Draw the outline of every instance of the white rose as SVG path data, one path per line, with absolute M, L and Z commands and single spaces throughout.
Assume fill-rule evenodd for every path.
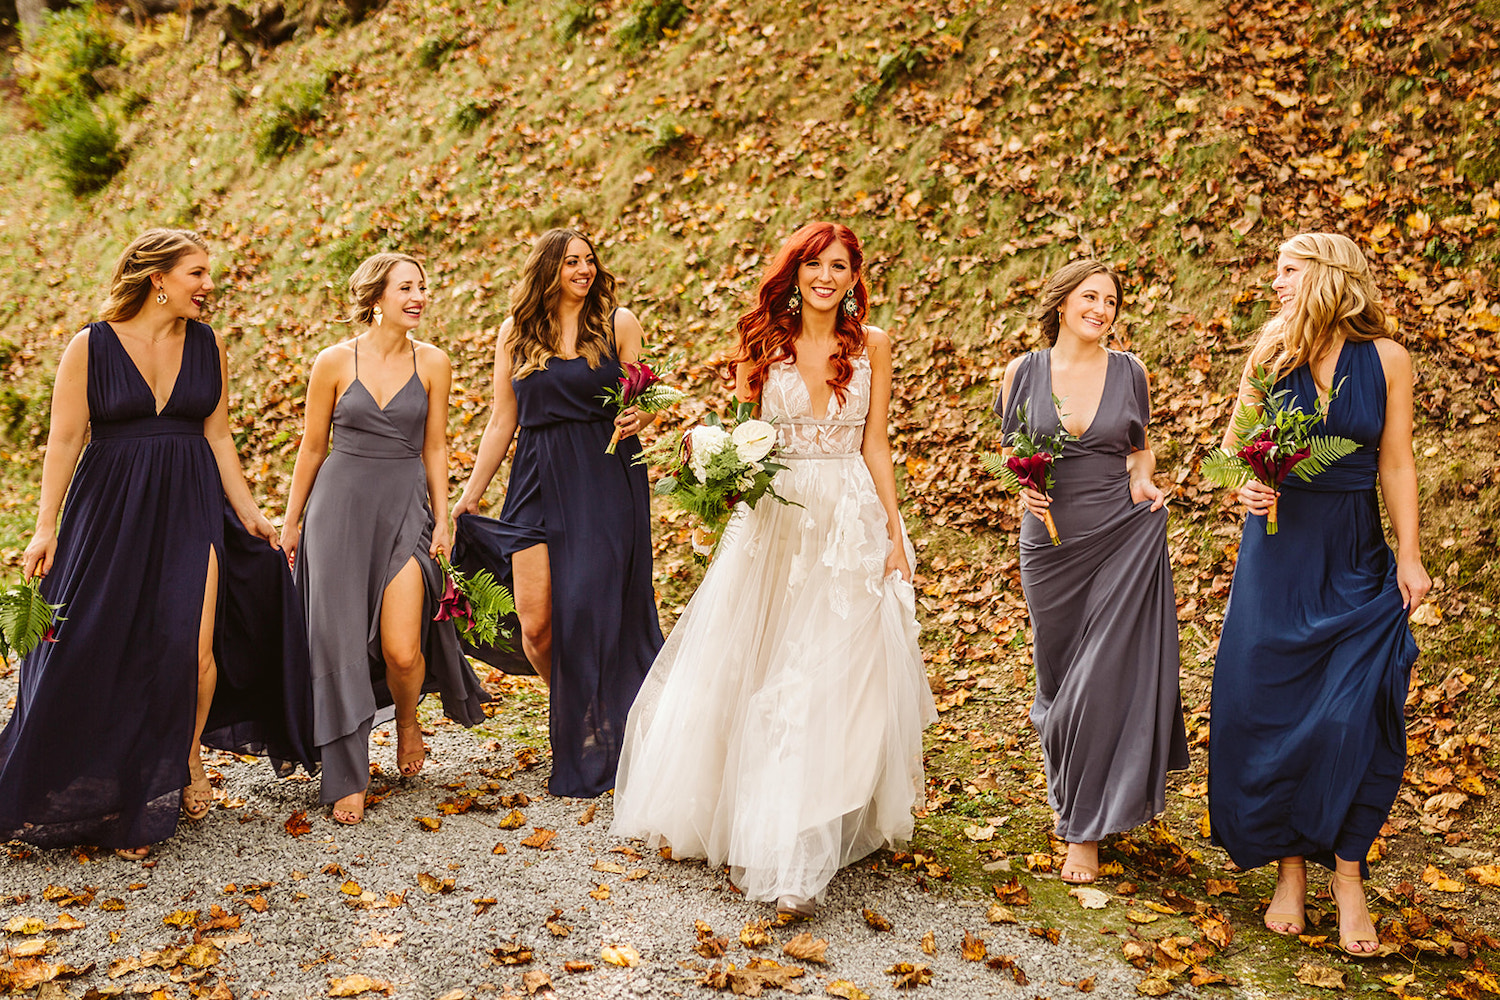
M 758 420 L 747 420 L 742 422 L 734 429 L 732 437 L 739 459 L 746 463 L 754 463 L 766 457 L 774 446 L 776 439 L 776 431 L 769 422 Z
M 689 462 L 690 467 L 699 481 L 705 481 L 708 465 L 713 457 L 726 448 L 732 446 L 732 438 L 721 427 L 705 424 L 694 427 L 690 432 L 691 450 Z

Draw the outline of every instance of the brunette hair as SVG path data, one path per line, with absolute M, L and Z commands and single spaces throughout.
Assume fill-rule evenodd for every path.
M 837 240 L 847 250 L 855 279 L 852 288 L 856 306 L 852 314 L 844 310 L 842 303 L 837 307 L 835 329 L 839 350 L 831 358 L 834 374 L 827 382 L 842 404 L 853 373 L 852 359 L 864 352 L 866 341 L 864 322 L 868 307 L 868 292 L 862 275 L 863 254 L 857 237 L 847 226 L 830 222 L 811 222 L 795 231 L 772 260 L 758 287 L 755 305 L 740 317 L 737 324 L 739 338 L 735 353 L 728 361 L 730 378 L 738 364 L 749 364 L 748 386 L 758 396 L 772 362 L 796 359 L 795 339 L 801 328 L 801 313 L 788 308 L 791 295 L 797 288 L 798 272 L 805 261 L 814 260 Z
M 387 287 L 391 271 L 402 262 L 416 265 L 425 283 L 426 279 L 425 267 L 415 258 L 402 252 L 381 252 L 368 257 L 355 269 L 348 282 L 349 294 L 355 308 L 346 322 L 370 325 L 374 320 L 374 309 Z
M 558 310 L 562 289 L 561 272 L 568 246 L 574 238 L 584 242 L 595 261 L 595 275 L 579 316 L 576 349 L 578 354 L 586 358 L 590 368 L 597 368 L 606 351 L 614 352 L 612 320 L 618 306 L 615 276 L 605 268 L 592 241 L 576 229 L 559 228 L 546 231 L 536 239 L 510 296 L 512 325 L 505 344 L 512 360 L 514 377 L 521 378 L 545 368 L 550 360 L 561 353 L 562 331 Z
M 1123 302 L 1123 286 L 1119 275 L 1108 263 L 1095 259 L 1086 258 L 1069 262 L 1052 274 L 1045 283 L 1032 318 L 1038 322 L 1049 345 L 1056 345 L 1060 329 L 1059 310 L 1070 294 L 1087 279 L 1097 274 L 1107 274 L 1114 283 L 1117 300 Z
M 171 272 L 181 259 L 195 252 L 208 253 L 208 245 L 202 236 L 193 231 L 161 228 L 153 228 L 143 233 L 130 243 L 115 264 L 108 296 L 101 309 L 101 318 L 108 322 L 129 320 L 141 311 L 152 288 L 151 276 Z
M 1393 336 L 1393 324 L 1382 307 L 1367 259 L 1351 239 L 1340 234 L 1306 233 L 1294 236 L 1279 247 L 1279 252 L 1305 263 L 1295 298 L 1264 325 L 1250 356 L 1250 366 L 1267 366 L 1273 382 L 1292 370 L 1326 355 L 1340 332 L 1348 341 L 1361 342 Z

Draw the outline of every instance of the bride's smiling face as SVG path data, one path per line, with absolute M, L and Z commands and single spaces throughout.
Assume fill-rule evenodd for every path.
M 804 260 L 799 269 L 797 283 L 803 302 L 802 308 L 822 312 L 838 308 L 844 296 L 855 283 L 856 277 L 847 248 L 836 239 L 815 258 Z

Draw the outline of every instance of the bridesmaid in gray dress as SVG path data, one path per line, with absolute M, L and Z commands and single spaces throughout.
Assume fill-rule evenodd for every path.
M 416 707 L 424 692 L 440 691 L 446 715 L 465 726 L 482 722 L 485 694 L 461 650 L 453 623 L 432 621 L 444 583 L 434 557 L 448 550 L 446 420 L 451 369 L 446 352 L 410 337 L 426 307 L 426 278 L 420 263 L 405 254 L 381 253 L 363 261 L 350 280 L 355 322 L 369 325 L 363 334 L 321 351 L 313 366 L 306 400 L 306 425 L 295 468 L 281 543 L 293 565 L 307 615 L 314 689 L 314 739 L 322 756 L 321 802 L 333 804 L 333 819 L 349 825 L 362 820 L 369 773 L 368 738 L 378 710 L 394 705 L 398 768 L 404 777 L 419 773 L 426 758 Z
M 1150 820 L 1165 809 L 1165 772 L 1189 766 L 1178 684 L 1179 653 L 1174 594 L 1167 548 L 1165 498 L 1152 479 L 1156 462 L 1145 436 L 1150 412 L 1146 370 L 1135 356 L 1104 347 L 1122 295 L 1118 276 L 1103 262 L 1083 260 L 1064 265 L 1046 284 L 1036 316 L 1052 346 L 1011 361 L 997 405 L 1008 445 L 1017 430 L 1050 437 L 1060 426 L 1076 436 L 1055 463 L 1051 496 L 1023 489 L 1024 517 L 1020 542 L 1022 580 L 1033 631 L 1036 691 L 1030 716 L 1040 735 L 1057 835 L 1069 845 L 1060 876 L 1069 883 L 1088 883 L 1098 875 L 1098 840 Z M 1050 508 L 1062 543 L 1054 546 L 1040 516 Z

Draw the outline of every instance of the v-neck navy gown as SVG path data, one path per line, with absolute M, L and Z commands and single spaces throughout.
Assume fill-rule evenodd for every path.
M 585 358 L 553 358 L 545 369 L 514 380 L 520 426 L 503 508 L 499 520 L 467 514 L 457 520 L 455 555 L 463 569 L 487 568 L 502 578 L 514 553 L 540 543 L 547 544 L 552 586 L 552 664 L 549 723 L 553 768 L 548 787 L 555 796 L 594 797 L 614 787 L 628 712 L 662 643 L 652 579 L 649 486 L 645 468 L 635 462 L 641 447 L 636 437 L 621 441 L 615 454 L 604 453 L 613 430 L 614 411 L 601 404 L 600 393 L 618 383 L 623 369 L 611 354 L 593 369 Z
M 1283 484 L 1278 505 L 1278 533 L 1266 535 L 1264 515 L 1246 518 L 1215 665 L 1209 758 L 1209 802 L 1212 837 L 1241 868 L 1253 868 L 1283 857 L 1303 855 L 1332 868 L 1335 855 L 1362 864 L 1399 791 L 1406 755 L 1404 708 L 1411 669 L 1418 654 L 1396 578 L 1396 560 L 1384 537 L 1376 488 L 1380 442 L 1385 422 L 1386 382 L 1375 342 L 1346 342 L 1335 365 L 1334 385 L 1341 385 L 1320 432 L 1354 439 L 1361 447 L 1307 483 L 1293 475 Z M 1275 388 L 1292 390 L 1290 403 L 1311 411 L 1318 393 L 1306 365 L 1284 375 Z
M 217 406 L 223 388 L 216 338 L 208 325 L 188 321 L 179 376 L 160 414 L 153 394 L 108 322 L 88 327 L 87 393 L 91 436 L 74 473 L 62 514 L 54 564 L 41 586 L 47 600 L 65 605 L 54 642 L 44 642 L 22 662 L 16 707 L 0 738 L 0 836 L 52 847 L 84 843 L 128 849 L 164 840 L 174 832 L 188 772 L 196 699 L 199 629 L 210 549 L 218 556 L 220 583 L 215 647 L 220 677 L 203 743 L 243 752 L 265 752 L 283 763 L 316 767 L 311 738 L 311 698 L 305 630 L 282 554 L 247 533 L 229 510 L 203 424 Z

